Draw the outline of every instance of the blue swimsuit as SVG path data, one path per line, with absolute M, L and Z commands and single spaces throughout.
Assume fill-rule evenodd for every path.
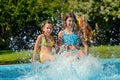
M 64 30 L 64 33 L 62 39 L 63 44 L 67 45 L 68 46 L 72 45 L 76 45 L 80 43 L 80 41 L 76 33 L 71 34 L 67 34 Z M 71 53 L 77 53 L 78 51 L 78 49 L 74 49 L 76 50 L 70 50 Z
M 69 46 L 70 45 L 76 45 L 80 43 L 79 39 L 76 33 L 71 34 L 67 34 L 64 30 L 64 33 L 62 39 L 63 44 L 65 44 Z

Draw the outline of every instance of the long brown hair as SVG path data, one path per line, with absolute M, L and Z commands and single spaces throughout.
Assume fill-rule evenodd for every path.
M 63 19 L 63 27 L 65 30 L 66 26 L 66 21 L 69 17 L 73 18 L 75 23 L 74 30 L 77 31 L 79 30 L 78 22 L 74 13 L 70 12 L 68 13 L 67 13 L 65 17 Z

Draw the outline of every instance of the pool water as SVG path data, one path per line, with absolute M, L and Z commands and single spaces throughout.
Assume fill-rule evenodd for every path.
M 32 63 L 28 64 L 23 64 L 5 65 L 1 65 L 0 68 L 0 80 L 120 80 L 120 60 L 118 59 L 97 59 L 93 57 L 90 56 L 86 57 L 79 59 L 73 59 L 61 57 L 57 58 L 58 59 L 52 62 L 49 62 L 49 61 L 43 64 Z

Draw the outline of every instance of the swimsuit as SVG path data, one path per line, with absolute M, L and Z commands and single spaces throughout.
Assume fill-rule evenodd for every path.
M 63 44 L 65 44 L 69 46 L 70 45 L 76 45 L 80 43 L 79 39 L 76 33 L 71 34 L 67 34 L 64 30 L 64 33 L 62 39 Z
M 73 45 L 77 45 L 81 42 L 80 41 L 76 33 L 68 34 L 64 31 L 62 39 L 63 44 L 64 44 L 68 46 Z M 75 50 L 68 50 L 72 53 L 76 53 L 80 50 L 77 49 L 73 49 Z
M 53 56 L 53 53 L 51 52 L 49 53 L 44 54 L 42 53 L 40 54 L 40 58 L 41 62 L 43 62 L 47 60 L 52 60 Z M 41 42 L 40 46 L 48 46 L 53 47 L 55 43 L 53 39 L 52 39 L 49 41 L 48 42 L 45 38 L 45 36 L 43 36 Z
M 49 42 L 44 38 L 46 37 L 42 37 L 42 40 L 40 45 L 43 46 L 52 46 L 50 47 L 54 46 L 55 43 L 54 40 L 52 40 Z

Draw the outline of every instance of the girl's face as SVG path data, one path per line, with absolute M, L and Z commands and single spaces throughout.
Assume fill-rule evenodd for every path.
M 73 28 L 75 23 L 73 18 L 72 17 L 68 17 L 70 18 L 67 18 L 66 22 L 67 28 Z
M 43 28 L 43 30 L 44 34 L 49 35 L 51 34 L 53 30 L 52 25 L 53 24 L 45 24 Z

